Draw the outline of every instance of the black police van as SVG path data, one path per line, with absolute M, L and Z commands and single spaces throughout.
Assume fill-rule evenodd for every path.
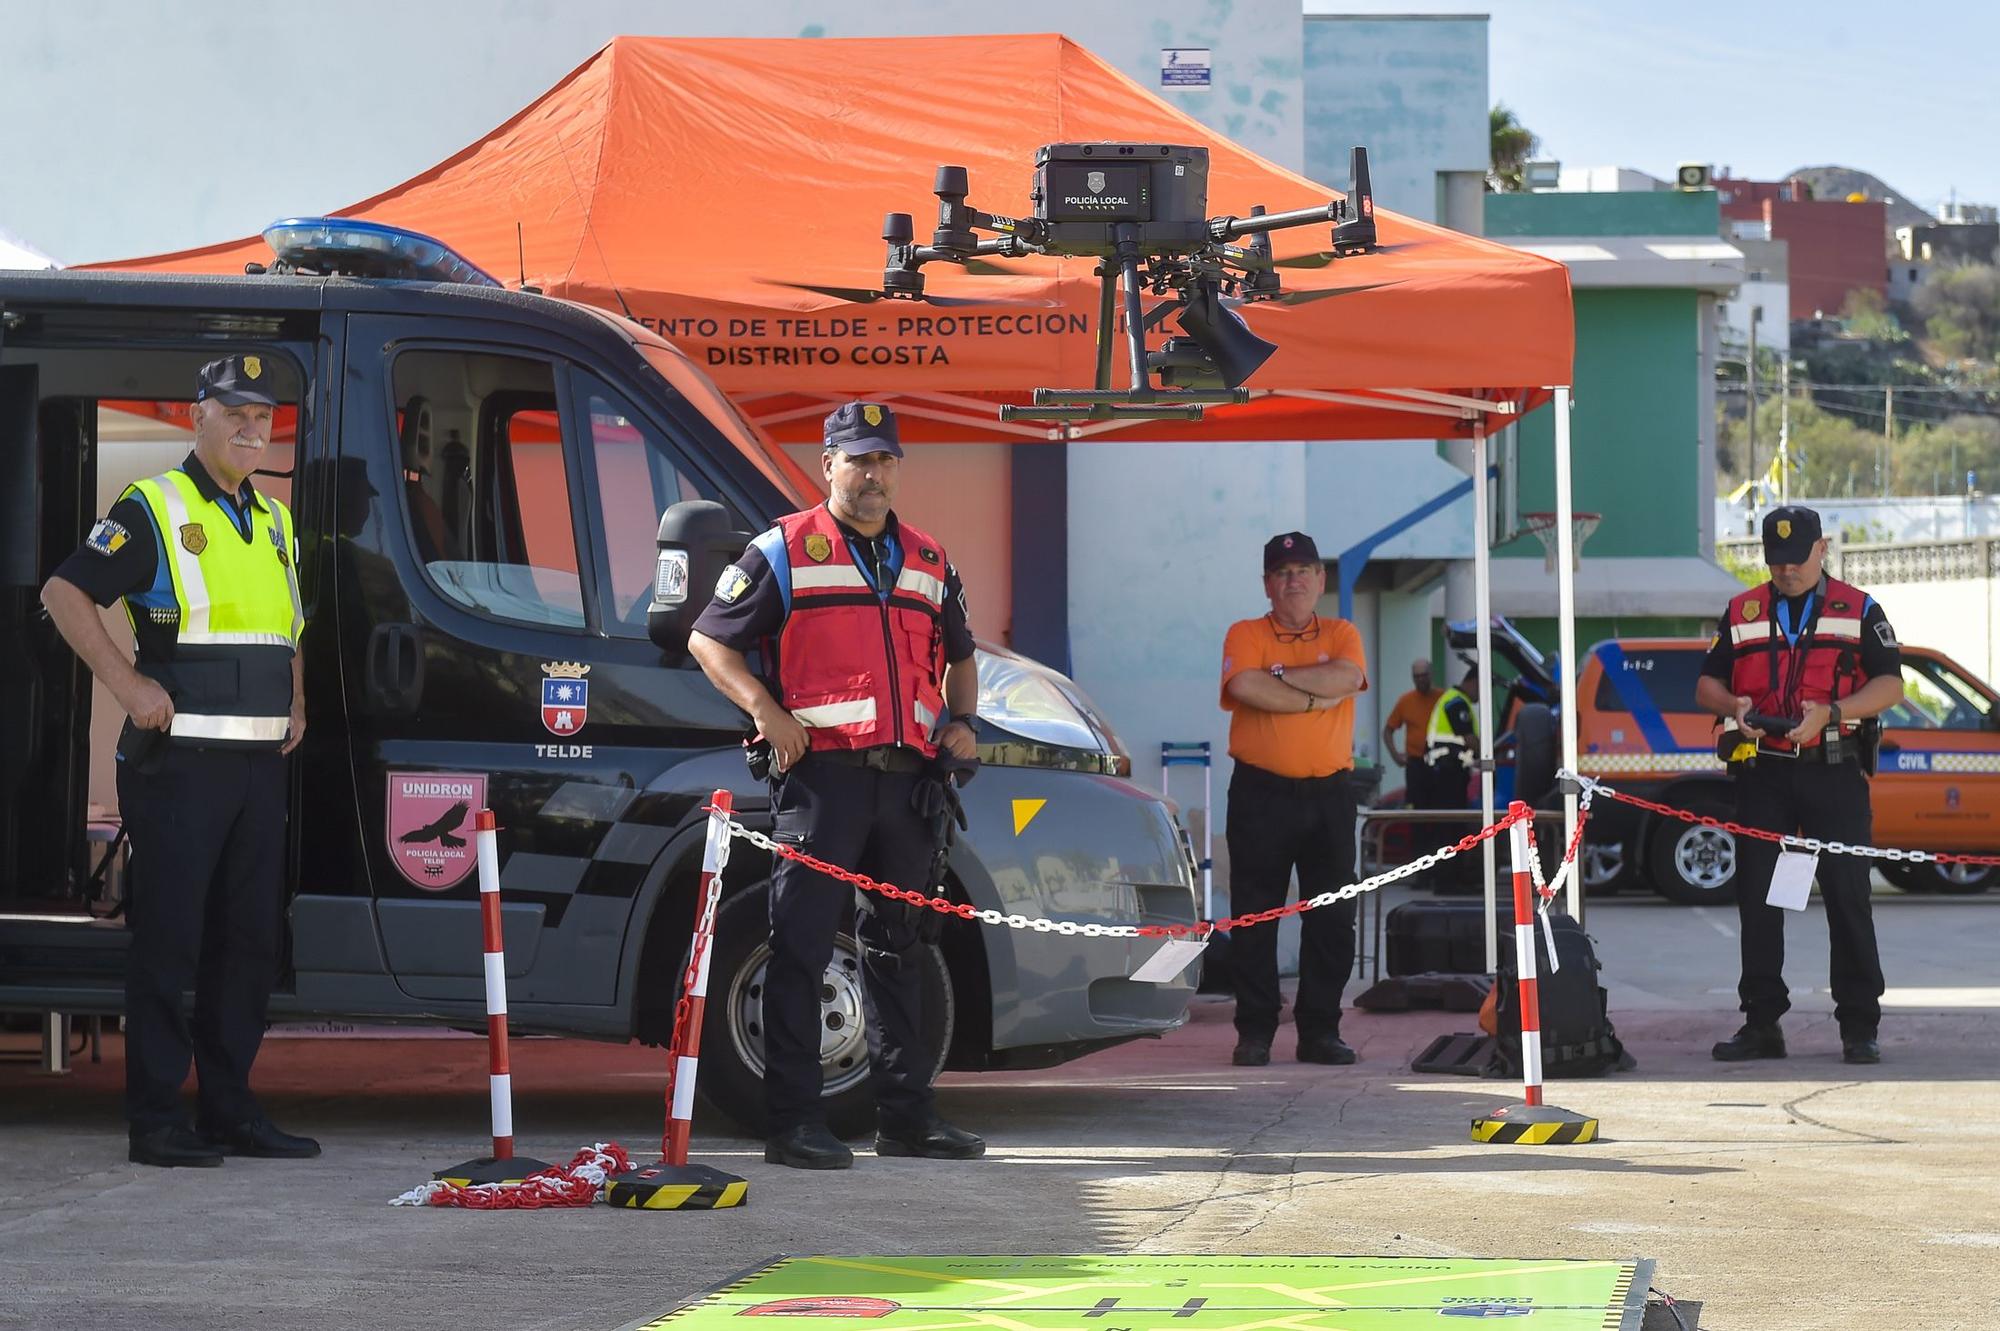
M 119 1012 L 127 941 L 118 895 L 146 890 L 143 856 L 121 885 L 111 762 L 120 710 L 69 651 L 38 605 L 39 587 L 129 481 L 174 467 L 190 447 L 183 422 L 199 365 L 226 353 L 257 354 L 279 387 L 278 435 L 257 485 L 291 504 L 299 536 L 308 730 L 290 769 L 288 956 L 272 1018 L 484 1026 L 483 969 L 471 811 L 498 815 L 511 1024 L 522 1030 L 665 1043 L 692 923 L 707 794 L 729 787 L 750 826 L 768 825 L 768 797 L 740 756 L 741 718 L 684 654 L 686 614 L 649 614 L 656 594 L 704 599 L 730 549 L 697 550 L 676 569 L 655 547 L 680 505 L 720 505 L 738 542 L 806 501 L 784 461 L 684 355 L 634 323 L 585 306 L 464 281 L 312 275 L 280 266 L 272 273 L 201 277 L 102 272 L 0 273 L 0 906 L 0 1012 L 83 1015 Z M 1192 922 L 1194 861 L 1169 805 L 1135 786 L 1113 733 L 1072 681 L 1011 653 L 983 646 L 979 734 L 986 767 L 965 793 L 971 828 L 951 854 L 949 894 L 978 908 L 1064 925 Z M 1158 943 L 952 920 L 926 959 L 930 1051 L 941 1069 L 1043 1066 L 1182 1023 L 1193 985 L 1130 979 Z M 753 1127 L 761 1116 L 761 994 L 769 862 L 739 839 L 729 864 L 707 1006 L 701 1088 L 718 1108 Z M 825 986 L 823 1050 L 831 1118 L 849 1128 L 867 1121 L 866 1053 L 856 948 L 843 936 Z

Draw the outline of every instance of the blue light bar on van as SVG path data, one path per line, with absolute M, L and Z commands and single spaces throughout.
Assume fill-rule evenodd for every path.
M 365 278 L 431 281 L 499 287 L 501 283 L 440 241 L 417 232 L 360 220 L 324 217 L 283 219 L 268 226 L 262 234 L 282 265 L 297 271 Z

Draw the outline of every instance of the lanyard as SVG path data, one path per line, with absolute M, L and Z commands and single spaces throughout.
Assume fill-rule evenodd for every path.
M 1789 713 L 1797 701 L 1802 682 L 1806 660 L 1811 650 L 1817 623 L 1817 589 L 1808 593 L 1802 605 L 1797 630 L 1787 629 L 1784 598 L 1774 596 L 1772 610 L 1773 622 L 1778 631 L 1768 638 L 1769 674 L 1771 685 L 1778 688 L 1780 703 Z M 1780 668 L 1778 639 L 1779 633 L 1783 634 L 1788 645 L 1784 670 Z
M 881 536 L 874 538 L 847 536 L 847 541 L 856 566 L 860 568 L 879 598 L 886 599 L 893 588 L 899 573 L 900 553 L 899 543 L 885 531 Z

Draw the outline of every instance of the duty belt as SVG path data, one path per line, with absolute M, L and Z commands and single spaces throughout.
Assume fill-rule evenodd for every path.
M 886 772 L 914 773 L 924 770 L 928 761 L 920 752 L 901 746 L 879 745 L 860 750 L 828 749 L 811 750 L 810 756 L 816 760 Z

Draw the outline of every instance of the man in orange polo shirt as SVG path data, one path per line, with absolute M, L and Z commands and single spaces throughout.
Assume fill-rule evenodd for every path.
M 1434 708 L 1442 693 L 1433 683 L 1432 663 L 1420 657 L 1411 664 L 1412 689 L 1401 696 L 1382 727 L 1383 754 L 1404 770 L 1406 782 L 1406 801 L 1410 807 L 1425 807 L 1423 785 L 1428 769 L 1424 761 L 1427 732 Z M 1395 737 L 1397 729 L 1403 730 L 1403 742 L 1399 753 Z
M 1368 688 L 1361 639 L 1351 622 L 1315 613 L 1326 586 L 1326 571 L 1312 538 L 1298 531 L 1273 537 L 1264 548 L 1264 589 L 1272 607 L 1266 615 L 1233 623 L 1225 639 L 1220 705 L 1231 714 L 1229 751 L 1235 762 L 1227 818 L 1232 913 L 1242 915 L 1283 905 L 1296 868 L 1302 899 L 1344 886 L 1353 880 L 1356 804 L 1345 774 L 1352 766 L 1353 696 Z M 1356 1054 L 1340 1038 L 1342 994 L 1354 966 L 1356 902 L 1350 899 L 1303 913 L 1299 987 L 1295 1010 L 1299 1061 L 1332 1064 L 1354 1063 Z M 1267 1065 L 1281 1005 L 1276 962 L 1276 922 L 1235 929 L 1230 950 L 1237 995 L 1235 1065 Z

